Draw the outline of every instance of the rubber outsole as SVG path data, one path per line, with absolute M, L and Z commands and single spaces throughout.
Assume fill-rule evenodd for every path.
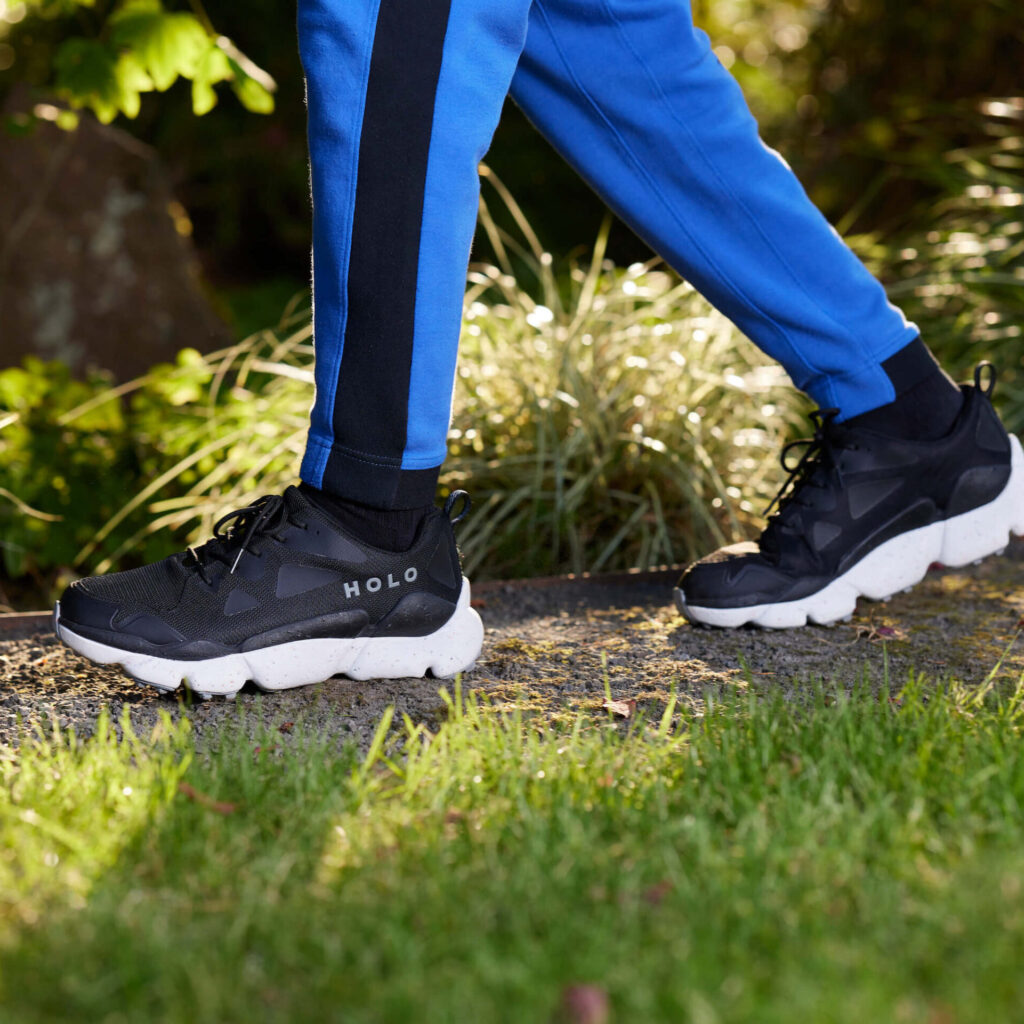
M 922 580 L 933 562 L 952 568 L 974 563 L 1007 547 L 1011 534 L 1024 535 L 1024 452 L 1017 437 L 1011 435 L 1011 474 L 1005 488 L 992 502 L 968 512 L 900 535 L 877 547 L 843 574 L 818 591 L 795 601 L 730 608 L 711 608 L 688 604 L 680 587 L 675 589 L 675 604 L 683 616 L 694 624 L 728 628 L 751 625 L 774 629 L 800 627 L 810 622 L 828 625 L 852 615 L 859 597 L 885 601 L 895 593 L 911 588 Z
M 133 679 L 166 692 L 175 691 L 183 684 L 205 700 L 217 694 L 232 699 L 248 680 L 264 691 L 277 691 L 321 682 L 337 674 L 358 680 L 422 677 L 429 673 L 445 679 L 472 669 L 481 651 L 484 631 L 480 617 L 470 603 L 470 584 L 464 577 L 457 606 L 450 619 L 434 633 L 419 637 L 320 638 L 295 641 L 266 648 L 199 661 L 183 661 L 128 651 L 83 637 L 61 623 L 59 601 L 54 612 L 54 625 L 59 638 L 76 652 L 99 664 L 119 664 Z

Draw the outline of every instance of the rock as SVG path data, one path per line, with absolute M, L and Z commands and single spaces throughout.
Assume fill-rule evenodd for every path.
M 155 152 L 119 129 L 102 126 L 84 114 L 78 131 L 66 132 L 44 121 L 27 137 L 3 137 L 0 147 L 0 367 L 18 364 L 26 354 L 65 361 L 78 373 L 91 366 L 109 369 L 119 381 L 129 379 L 188 346 L 207 352 L 231 342 L 230 333 L 211 308 L 202 290 L 187 215 L 175 200 Z M 6 113 L 29 108 L 24 92 L 7 103 Z

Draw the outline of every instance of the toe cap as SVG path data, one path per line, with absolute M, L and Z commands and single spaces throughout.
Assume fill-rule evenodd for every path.
M 106 633 L 126 635 L 157 645 L 179 642 L 184 639 L 183 635 L 157 616 L 149 612 L 142 612 L 131 615 L 122 621 L 116 621 L 122 610 L 118 603 L 100 598 L 91 592 L 89 586 L 90 579 L 86 579 L 75 583 L 68 587 L 60 599 L 60 622 L 72 629 L 78 627 L 90 630 L 100 630 Z
M 770 599 L 775 595 L 786 591 L 793 583 L 789 578 L 765 560 L 757 545 L 750 541 L 722 548 L 690 566 L 679 579 L 678 586 L 688 604 L 712 607 L 740 607 Z
M 88 591 L 88 579 L 71 584 L 60 597 L 60 617 L 62 621 L 92 628 L 109 630 L 113 628 L 113 620 L 120 609 L 116 603 L 100 599 Z

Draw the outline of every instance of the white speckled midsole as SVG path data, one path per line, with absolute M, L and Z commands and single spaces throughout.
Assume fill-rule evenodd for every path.
M 163 690 L 176 690 L 182 682 L 204 698 L 214 695 L 234 696 L 249 679 L 263 690 L 280 690 L 317 683 L 340 673 L 357 680 L 421 677 L 429 671 L 443 679 L 472 668 L 482 648 L 483 626 L 478 614 L 470 605 L 470 583 L 464 578 L 455 613 L 442 627 L 427 636 L 409 637 L 319 638 L 293 641 L 269 647 L 203 660 L 179 660 L 126 650 L 80 636 L 60 622 L 59 602 L 55 611 L 55 627 L 60 639 L 75 651 L 99 664 L 119 664 L 133 677 Z

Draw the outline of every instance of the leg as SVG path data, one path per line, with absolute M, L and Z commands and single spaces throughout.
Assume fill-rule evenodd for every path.
M 894 388 L 881 363 L 916 338 L 916 329 L 887 301 L 885 293 L 811 203 L 783 159 L 763 144 L 737 84 L 717 60 L 704 33 L 694 28 L 686 0 L 537 0 L 511 93 L 529 117 L 626 222 L 789 372 L 795 383 L 823 406 L 840 407 L 844 418 L 892 401 Z
M 476 219 L 479 188 L 477 166 L 489 144 L 525 38 L 529 0 L 314 0 L 299 0 L 299 39 L 307 83 L 314 220 L 316 395 L 302 477 L 307 484 L 377 508 L 409 508 L 433 501 L 438 469 L 444 459 L 467 263 Z

